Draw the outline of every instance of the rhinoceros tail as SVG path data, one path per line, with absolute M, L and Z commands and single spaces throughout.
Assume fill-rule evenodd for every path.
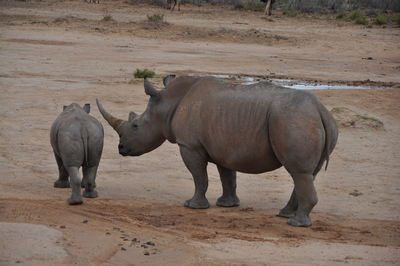
M 321 122 L 322 122 L 325 133 L 325 143 L 323 151 L 321 155 L 321 158 L 319 162 L 317 167 L 314 172 L 314 176 L 319 172 L 322 167 L 324 162 L 326 161 L 325 170 L 326 171 L 329 164 L 329 156 L 335 146 L 337 141 L 338 133 L 337 129 L 336 122 L 332 116 L 326 108 L 321 104 L 319 104 L 320 106 L 319 111 L 321 118 Z
M 88 134 L 86 129 L 84 128 L 82 128 L 81 132 L 81 136 L 83 145 L 84 153 L 84 160 L 83 165 L 84 165 L 88 166 L 89 162 L 88 157 Z

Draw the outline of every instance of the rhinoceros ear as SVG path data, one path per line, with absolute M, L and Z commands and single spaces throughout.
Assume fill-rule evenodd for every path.
M 135 112 L 130 112 L 129 114 L 128 121 L 131 121 L 138 116 Z
M 89 114 L 90 112 L 90 104 L 85 104 L 83 107 L 84 111 Z
M 175 80 L 176 75 L 169 75 L 163 78 L 163 82 L 164 86 L 167 86 L 174 78 Z
M 150 96 L 151 96 L 151 98 L 155 99 L 159 98 L 160 94 L 160 92 L 157 87 L 156 87 L 147 80 L 147 78 L 145 78 L 144 81 L 144 85 L 145 93 Z
M 69 106 L 64 105 L 63 107 L 63 111 L 65 111 L 65 109 Z

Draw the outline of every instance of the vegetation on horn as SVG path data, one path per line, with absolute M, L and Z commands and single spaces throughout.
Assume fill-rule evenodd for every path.
M 151 78 L 155 76 L 155 72 L 151 70 L 144 68 L 146 69 L 139 69 L 138 67 L 134 73 L 134 77 L 137 78 Z

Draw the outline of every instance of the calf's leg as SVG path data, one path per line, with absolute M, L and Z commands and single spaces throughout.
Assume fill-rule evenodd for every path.
M 240 205 L 240 201 L 236 194 L 236 171 L 230 170 L 218 165 L 217 166 L 219 172 L 223 190 L 223 192 L 222 196 L 217 199 L 216 205 L 222 207 L 233 207 L 238 206 Z
M 63 164 L 62 160 L 59 156 L 54 153 L 55 158 L 58 166 L 59 174 L 59 178 L 55 181 L 54 186 L 54 187 L 59 188 L 68 188 L 70 187 L 70 183 L 68 179 L 69 179 L 69 175 Z
M 70 205 L 73 205 L 82 204 L 81 189 L 81 178 L 79 172 L 79 167 L 67 167 L 67 170 L 69 174 L 71 184 L 72 192 L 71 196 L 68 201 Z
M 94 166 L 92 167 L 83 167 L 83 178 L 86 179 L 85 188 L 85 189 L 83 193 L 83 197 L 91 198 L 95 198 L 98 197 L 98 194 L 94 187 L 96 187 L 95 180 L 97 172 L 98 166 Z

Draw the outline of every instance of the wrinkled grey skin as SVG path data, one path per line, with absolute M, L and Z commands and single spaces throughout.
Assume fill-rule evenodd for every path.
M 194 197 L 184 203 L 186 207 L 198 209 L 210 207 L 205 195 L 208 185 L 208 178 L 206 168 L 208 162 L 216 163 L 221 179 L 223 192 L 216 204 L 223 207 L 238 206 L 240 202 L 236 194 L 236 171 L 255 174 L 271 171 L 284 166 L 293 178 L 294 188 L 288 203 L 278 215 L 289 218 L 288 223 L 294 226 L 308 226 L 312 224 L 309 213 L 318 201 L 313 181 L 334 148 L 338 137 L 336 122 L 328 111 L 312 93 L 280 87 L 268 82 L 263 82 L 251 85 L 237 85 L 224 82 L 211 77 L 191 77 L 186 76 L 173 79 L 168 77 L 165 81 L 166 89 L 159 90 L 146 80 L 144 84 L 146 94 L 151 96 L 146 110 L 141 116 L 131 112 L 127 122 L 111 116 L 98 101 L 99 109 L 103 116 L 118 133 L 120 137 L 119 151 L 122 156 L 138 156 L 153 150 L 159 146 L 166 140 L 178 144 L 183 161 L 193 176 L 195 187 Z
M 54 187 L 63 188 L 72 187 L 72 194 L 68 201 L 72 205 L 82 203 L 81 190 L 81 186 L 85 188 L 82 196 L 92 198 L 98 197 L 95 181 L 97 171 L 102 153 L 104 134 L 102 125 L 98 120 L 88 114 L 90 111 L 90 105 L 86 104 L 83 108 L 73 102 L 70 106 L 65 106 L 63 111 L 52 124 L 50 135 L 50 140 L 58 166 L 59 172 L 59 179 L 54 183 Z M 82 165 L 83 178 L 81 182 L 79 169 Z

